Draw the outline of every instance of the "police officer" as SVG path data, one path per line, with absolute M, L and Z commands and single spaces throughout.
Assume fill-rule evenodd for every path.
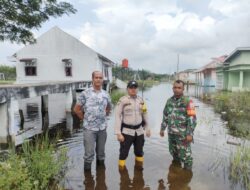
M 161 126 L 160 135 L 162 137 L 164 136 L 164 132 L 167 127 L 168 129 L 168 133 L 169 149 L 170 153 L 173 157 L 173 162 L 179 164 L 184 163 L 184 168 L 190 170 L 192 169 L 193 159 L 191 155 L 191 143 L 193 140 L 193 136 L 194 130 L 196 126 L 196 115 L 195 111 L 194 106 L 190 98 L 183 95 L 184 87 L 184 82 L 180 80 L 176 80 L 173 85 L 173 89 L 174 95 L 168 99 L 163 112 L 163 118 Z
M 138 82 L 134 81 L 129 81 L 127 85 L 127 89 L 128 95 L 121 97 L 117 105 L 115 112 L 115 134 L 117 135 L 117 139 L 120 143 L 119 166 L 121 168 L 125 166 L 125 162 L 129 152 L 131 146 L 133 143 L 135 158 L 136 162 L 140 162 L 142 164 L 144 159 L 143 158 L 144 134 L 144 130 L 146 130 L 146 136 L 149 137 L 150 135 L 150 131 L 148 126 L 147 115 L 147 111 L 146 107 L 142 98 L 137 95 Z

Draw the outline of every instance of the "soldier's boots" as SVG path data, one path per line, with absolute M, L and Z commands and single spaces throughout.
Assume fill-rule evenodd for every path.
M 172 164 L 177 167 L 181 167 L 181 160 L 177 157 L 179 156 L 174 155 L 173 157 Z
M 177 160 L 179 159 L 174 159 L 173 158 L 172 163 L 175 167 L 181 167 L 182 165 L 181 166 L 181 161 Z
M 188 164 L 185 164 L 184 162 L 184 169 L 187 170 L 192 171 L 192 165 Z

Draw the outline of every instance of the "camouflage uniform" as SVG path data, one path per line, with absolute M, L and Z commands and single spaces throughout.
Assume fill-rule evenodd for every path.
M 196 126 L 196 117 L 195 113 L 192 115 L 188 114 L 187 109 L 187 108 L 192 101 L 189 97 L 182 96 L 179 98 L 172 96 L 172 97 L 168 99 L 163 112 L 163 118 L 161 126 L 161 131 L 164 131 L 168 126 L 168 131 L 169 149 L 170 153 L 173 157 L 174 160 L 184 163 L 184 167 L 192 167 L 192 164 L 191 147 L 190 143 L 186 141 L 186 136 L 189 135 L 193 136 L 193 132 Z

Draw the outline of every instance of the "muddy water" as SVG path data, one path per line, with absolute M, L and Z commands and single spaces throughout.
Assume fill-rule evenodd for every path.
M 68 147 L 68 169 L 66 173 L 65 178 L 60 184 L 67 189 L 98 189 L 103 190 L 107 189 L 114 190 L 120 189 L 124 190 L 131 189 L 142 189 L 161 190 L 165 189 L 178 190 L 184 190 L 188 189 L 197 190 L 217 190 L 240 189 L 240 187 L 231 184 L 228 171 L 229 167 L 229 156 L 235 150 L 236 146 L 227 144 L 227 140 L 232 141 L 240 142 L 241 140 L 228 135 L 225 126 L 219 115 L 214 112 L 212 107 L 203 103 L 196 99 L 193 100 L 197 106 L 198 125 L 195 130 L 194 141 L 192 148 L 194 161 L 193 172 L 188 172 L 171 164 L 172 158 L 168 151 L 168 140 L 167 135 L 163 138 L 159 137 L 159 132 L 162 115 L 162 111 L 166 101 L 172 94 L 171 86 L 168 84 L 161 84 L 153 87 L 144 93 L 144 99 L 146 100 L 148 108 L 150 125 L 152 133 L 151 137 L 146 139 L 144 150 L 144 169 L 140 170 L 135 165 L 133 151 L 132 147 L 127 162 L 126 169 L 122 171 L 118 171 L 118 160 L 119 144 L 116 139 L 113 128 L 114 120 L 113 112 L 109 119 L 108 137 L 106 145 L 106 170 L 99 168 L 96 169 L 95 162 L 92 165 L 92 173 L 84 173 L 83 168 L 83 138 L 82 129 L 76 129 L 69 124 L 71 130 L 69 136 L 59 143 L 60 147 Z

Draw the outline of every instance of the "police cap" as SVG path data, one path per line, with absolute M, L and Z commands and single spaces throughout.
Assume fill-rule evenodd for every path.
M 138 83 L 134 80 L 132 80 L 128 82 L 127 87 L 128 88 L 132 88 L 133 87 L 137 88 L 138 87 Z

